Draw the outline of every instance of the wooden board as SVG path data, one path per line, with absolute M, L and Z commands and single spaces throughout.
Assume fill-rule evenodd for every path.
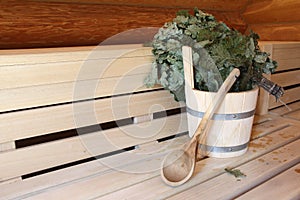
M 271 42 L 264 41 L 260 41 L 259 44 L 262 50 L 270 54 L 270 57 L 277 61 L 278 63 L 278 67 L 275 71 L 280 71 L 300 68 L 299 62 L 300 56 L 300 42 L 292 41 L 294 42 L 283 41 L 285 42 L 275 41 L 269 41 Z
M 297 71 L 292 71 L 283 73 L 275 74 L 272 75 L 272 81 L 279 85 L 283 87 L 287 86 L 296 85 L 300 83 L 300 70 L 295 70 Z
M 287 104 L 288 103 L 294 102 L 299 100 L 300 98 L 299 93 L 300 95 L 300 87 L 295 87 L 297 88 L 293 88 L 285 91 L 285 93 L 281 98 L 282 101 Z M 284 105 L 280 102 L 278 101 L 277 103 L 275 97 L 272 96 L 270 99 L 269 103 L 269 107 L 270 109 L 280 106 Z
M 286 43 L 276 43 L 276 41 L 273 45 L 273 52 L 272 57 L 275 59 L 295 59 L 295 58 L 299 59 L 300 57 L 300 42 Z
M 15 149 L 15 142 L 13 141 L 9 141 L 11 142 L 1 143 L 0 144 L 0 153 L 6 151 L 10 151 Z
M 96 98 L 113 96 L 131 93 L 150 91 L 154 89 L 160 89 L 162 86 L 156 86 L 149 88 L 144 85 L 144 80 L 147 74 L 136 74 L 138 75 L 133 75 L 121 77 L 115 77 L 102 79 L 98 79 L 74 82 L 70 82 L 54 84 L 41 85 L 17 88 L 0 90 L 0 101 L 2 102 L 0 105 L 0 112 L 3 112 L 28 108 L 41 107 L 39 106 L 51 105 L 82 100 L 92 99 Z
M 300 194 L 300 190 L 299 186 L 300 182 L 300 164 L 297 164 L 291 168 L 275 177 L 269 180 L 258 187 L 242 195 L 242 196 L 236 199 L 241 200 L 249 200 L 254 199 L 254 198 L 258 200 L 271 199 L 295 199 L 299 198 Z M 261 195 L 256 195 L 259 194 Z
M 246 32 L 253 31 L 259 34 L 261 40 L 272 41 L 299 41 L 300 35 L 300 24 L 296 22 L 292 22 L 290 23 L 284 23 L 256 24 L 249 24 Z
M 36 50 L 11 50 L 1 51 L 0 60 L 0 76 L 1 80 L 0 87 L 0 99 L 2 103 L 0 106 L 0 112 L 40 106 L 95 98 L 136 92 L 150 90 L 144 86 L 144 80 L 150 70 L 153 59 L 151 48 L 146 48 L 141 45 L 112 45 L 114 46 L 99 47 L 94 49 L 77 47 L 75 48 L 64 48 Z
M 106 98 L 93 101 L 78 102 L 78 103 L 46 107 L 3 114 L 0 115 L 0 132 L 6 134 L 0 134 L 0 143 L 42 135 L 50 133 L 59 132 L 65 130 L 77 128 L 106 122 L 129 118 L 133 117 L 180 107 L 184 106 L 183 104 L 175 101 L 168 91 L 161 90 L 163 91 L 157 91 L 132 95 L 115 97 L 116 98 Z M 88 120 L 81 121 L 84 117 Z
M 247 23 L 252 24 L 274 23 L 283 22 L 299 22 L 300 20 L 300 15 L 299 11 L 300 3 L 298 0 L 291 0 L 287 1 L 275 0 L 265 0 L 261 1 L 254 1 L 248 5 L 243 14 L 243 16 Z
M 148 3 L 144 1 L 134 5 L 133 3 L 105 3 L 99 4 L 54 2 L 26 1 L 26 5 L 22 0 L 12 0 L 8 1 L 1 1 L 0 8 L 1 13 L 0 26 L 1 34 L 0 49 L 25 48 L 50 47 L 79 46 L 97 45 L 104 42 L 107 44 L 135 44 L 148 42 L 152 40 L 157 31 L 157 27 L 162 27 L 164 23 L 172 20 L 176 15 L 177 11 L 183 8 L 187 8 L 191 10 L 197 5 L 201 8 L 202 2 L 195 1 L 177 2 L 175 7 L 166 1 L 163 3 L 156 1 L 152 3 Z M 244 33 L 246 26 L 237 9 L 243 7 L 247 1 L 239 1 L 235 0 L 233 5 L 226 9 L 231 3 L 224 4 L 223 2 L 205 0 L 203 5 L 208 4 L 204 9 L 215 9 L 211 12 L 216 15 L 217 19 L 221 20 L 233 27 Z M 225 9 L 224 13 L 219 11 Z M 156 27 L 155 29 L 148 27 Z
M 21 65 L 39 64 L 48 63 L 68 62 L 77 61 L 84 61 L 90 59 L 103 59 L 116 58 L 121 56 L 125 53 L 134 50 L 143 48 L 147 51 L 142 44 L 129 44 L 125 45 L 107 45 L 72 47 L 43 48 L 25 49 L 15 49 L 1 50 L 0 57 L 0 66 Z M 150 52 L 146 52 L 141 55 L 147 56 Z
M 149 124 L 149 122 L 138 124 L 129 125 L 124 127 L 95 132 L 83 135 L 37 145 L 27 147 L 8 152 L 0 153 L 0 158 L 1 162 L 6 164 L 0 166 L 0 181 L 6 180 L 15 177 L 60 165 L 103 154 L 152 141 L 178 133 L 187 132 L 186 117 L 179 114 L 166 118 L 162 118 L 154 120 Z
M 284 114 L 285 117 L 293 119 L 298 120 L 300 121 L 300 107 L 298 107 L 298 110 L 296 110 L 285 115 Z
M 6 57 L 4 55 L 3 66 L 0 67 L 0 79 L 1 77 L 0 89 L 4 89 L 40 85 L 69 82 L 86 80 L 128 76 L 136 74 L 145 74 L 149 73 L 153 59 L 151 52 L 151 48 L 143 48 L 139 47 L 137 48 L 129 48 L 117 51 L 113 50 L 112 51 L 108 50 L 104 53 L 101 51 L 90 52 L 91 56 L 77 60 L 76 54 L 70 59 L 68 55 L 63 57 L 70 60 L 57 62 L 47 62 L 51 59 L 42 59 L 34 63 L 25 65 L 25 63 L 14 65 L 6 65 L 5 62 Z M 19 55 L 29 59 L 35 59 L 32 55 Z M 16 58 L 15 62 L 21 62 L 25 58 L 19 60 Z
M 288 104 L 288 108 L 284 106 L 279 107 L 271 110 L 270 111 L 271 114 L 280 115 L 285 116 L 283 115 L 287 115 L 291 112 L 296 111 L 300 109 L 300 102 L 295 102 L 291 104 Z
M 231 159 L 216 159 L 210 158 L 198 163 L 197 166 L 197 171 L 201 170 L 201 173 L 196 174 L 190 181 L 180 187 L 174 188 L 164 185 L 159 175 L 153 176 L 152 178 L 148 177 L 143 180 L 136 180 L 134 175 L 129 175 L 126 179 L 128 180 L 123 180 L 127 173 L 119 172 L 114 172 L 111 176 L 107 175 L 102 179 L 99 177 L 84 181 L 79 184 L 72 184 L 46 192 L 44 192 L 38 195 L 34 196 L 35 199 L 52 197 L 59 194 L 63 197 L 65 197 L 70 193 L 76 193 L 76 197 L 86 199 L 86 198 L 113 199 L 118 199 L 124 197 L 131 199 L 139 198 L 148 199 L 158 199 L 156 198 L 164 199 L 181 191 L 185 190 L 205 181 L 211 179 L 211 178 L 224 173 L 224 168 L 229 166 L 231 167 L 238 166 L 243 163 L 256 158 L 279 147 L 277 146 L 280 142 L 275 145 L 275 140 L 278 142 L 275 138 L 271 136 L 272 140 L 268 147 L 266 145 L 265 150 L 260 149 L 259 151 L 254 152 L 256 149 L 252 147 L 244 157 L 239 157 Z M 117 186 L 115 184 L 111 184 L 110 193 L 102 197 L 105 193 L 100 190 L 95 190 L 94 184 L 106 188 L 103 190 L 107 191 L 106 187 L 110 186 L 103 184 L 103 180 L 108 180 L 112 179 L 114 183 L 118 183 Z M 139 182 L 134 183 L 125 181 L 133 179 Z M 85 188 L 84 192 L 79 192 L 80 188 Z M 123 186 L 118 185 L 123 181 Z M 282 139 L 278 138 L 282 143 Z
M 80 166 L 75 166 L 68 170 L 66 169 L 26 180 L 24 180 L 26 184 L 18 183 L 2 186 L 3 194 L 9 197 L 25 197 L 33 199 L 48 198 L 54 197 L 58 195 L 62 198 L 67 197 L 71 192 L 74 198 L 81 198 L 85 199 L 99 197 L 106 194 L 105 199 L 121 198 L 125 196 L 128 198 L 146 198 L 150 199 L 165 198 L 210 179 L 224 173 L 224 167 L 235 167 L 254 159 L 283 146 L 290 143 L 300 136 L 294 127 L 275 131 L 268 134 L 264 134 L 253 141 L 247 154 L 241 157 L 229 159 L 220 159 L 210 158 L 203 160 L 197 164 L 197 169 L 202 171 L 198 174 L 186 184 L 180 187 L 174 188 L 169 187 L 163 184 L 159 176 L 159 171 L 137 174 L 128 173 L 114 169 L 107 171 L 100 166 L 94 163 L 87 163 Z M 147 165 L 153 164 L 159 167 L 163 154 L 158 157 L 153 157 L 152 161 L 147 161 Z M 137 161 L 135 166 L 134 162 L 130 166 L 140 169 L 145 167 L 144 162 Z M 151 144 L 152 149 L 160 149 L 157 145 Z M 264 121 L 262 118 L 258 121 Z M 176 148 L 176 145 L 170 148 Z M 32 183 L 32 188 L 29 187 Z M 83 173 L 81 177 L 81 172 Z
M 202 9 L 208 10 L 229 11 L 236 11 L 243 10 L 249 1 L 245 0 L 226 0 L 221 2 L 217 0 L 188 0 L 184 2 L 180 1 L 171 1 L 173 2 L 154 0 L 150 1 L 130 0 L 76 0 L 36 0 L 34 1 L 54 2 L 71 3 L 94 4 L 101 4 L 124 5 L 134 6 L 151 7 L 176 7 L 181 8 L 194 7 L 198 7 Z

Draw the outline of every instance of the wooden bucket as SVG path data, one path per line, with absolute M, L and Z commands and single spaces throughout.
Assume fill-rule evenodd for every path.
M 258 93 L 258 88 L 246 92 L 228 93 L 218 109 L 216 111 L 211 121 L 207 132 L 204 137 L 201 137 L 199 147 L 206 154 L 212 157 L 224 158 L 229 157 L 239 156 L 247 151 L 248 145 L 250 139 L 254 116 Z M 187 114 L 189 135 L 192 136 L 195 132 L 205 112 L 210 104 L 216 93 L 196 90 L 193 85 L 193 71 L 191 62 L 189 62 L 192 58 L 192 53 L 190 48 L 183 48 L 185 82 L 185 87 Z

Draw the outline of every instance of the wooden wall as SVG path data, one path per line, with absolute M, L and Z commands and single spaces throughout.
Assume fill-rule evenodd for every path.
M 243 14 L 243 18 L 248 25 L 248 30 L 252 30 L 260 34 L 262 40 L 268 40 L 291 41 L 300 41 L 300 0 L 253 0 L 247 7 Z
M 245 7 L 247 0 L 222 0 L 222 4 L 216 0 L 204 0 L 170 1 L 156 0 L 150 1 L 146 0 L 142 1 L 138 0 L 56 0 L 38 0 L 34 1 L 22 0 L 0 0 L 0 48 L 21 48 L 42 47 L 63 46 L 96 45 L 112 36 L 127 30 L 143 27 L 160 27 L 167 21 L 171 20 L 179 9 L 192 9 L 196 6 L 212 13 L 219 19 L 242 31 L 246 31 L 246 25 L 242 19 L 239 11 Z M 132 36 L 129 32 L 130 37 L 123 36 L 123 41 L 118 40 L 116 43 L 139 43 L 152 38 L 154 33 L 152 29 L 147 31 L 140 31 L 138 35 Z
M 77 46 L 96 45 L 104 41 L 111 44 L 134 43 L 140 43 L 151 40 L 158 27 L 160 27 L 167 21 L 171 20 L 179 9 L 192 9 L 197 7 L 216 16 L 217 19 L 225 22 L 230 26 L 243 32 L 252 29 L 260 34 L 263 40 L 300 40 L 299 32 L 300 28 L 299 12 L 296 11 L 300 7 L 299 0 L 228 0 L 188 0 L 184 1 L 178 0 L 171 1 L 163 0 L 54 0 L 0 0 L 0 49 L 25 48 L 48 47 Z M 141 29 L 134 32 L 126 32 L 120 37 L 115 37 L 108 41 L 107 39 L 125 31 L 145 27 L 157 27 L 154 29 Z

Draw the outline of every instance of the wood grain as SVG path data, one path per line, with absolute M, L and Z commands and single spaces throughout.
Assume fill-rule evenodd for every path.
M 287 184 L 278 184 L 276 188 L 281 187 L 281 198 L 276 195 L 267 195 L 275 192 L 273 192 L 275 185 L 268 187 L 261 191 L 253 194 L 252 198 L 244 198 L 243 193 L 252 189 L 261 184 L 272 177 L 277 175 L 291 167 L 300 160 L 300 156 L 292 156 L 300 153 L 296 146 L 300 144 L 300 140 L 287 145 L 288 148 L 280 148 L 276 150 L 277 154 L 271 153 L 266 154 L 238 167 L 242 172 L 246 172 L 247 176 L 239 181 L 228 174 L 223 174 L 213 179 L 189 189 L 170 198 L 167 200 L 196 199 L 200 196 L 204 199 L 236 199 L 236 197 L 241 196 L 238 200 L 247 199 L 258 199 L 263 200 L 272 197 L 280 199 L 293 199 L 294 194 L 287 195 L 287 193 L 282 191 L 289 191 L 289 185 L 292 192 L 293 191 L 297 191 L 297 181 L 285 182 Z M 299 180 L 299 177 L 296 177 L 294 172 L 294 179 Z
M 210 158 L 200 161 L 197 165 L 201 173 L 197 174 L 186 186 L 175 188 L 171 188 L 163 184 L 159 176 L 159 171 L 141 174 L 124 173 L 114 169 L 109 170 L 98 162 L 91 162 L 46 174 L 28 179 L 21 183 L 7 184 L 2 187 L 2 193 L 4 198 L 20 198 L 26 196 L 32 199 L 43 199 L 52 197 L 58 194 L 61 198 L 65 197 L 69 194 L 80 193 L 76 198 L 88 199 L 102 195 L 108 194 L 107 199 L 119 199 L 123 197 L 127 187 L 129 187 L 129 192 L 134 191 L 132 187 L 138 186 L 138 192 L 129 193 L 129 195 L 142 194 L 150 199 L 162 198 L 162 194 L 165 197 L 196 185 L 224 173 L 224 166 L 238 166 L 286 144 L 290 142 L 293 138 L 283 137 L 281 135 L 290 134 L 297 138 L 300 135 L 293 128 L 288 129 L 275 132 L 266 137 L 262 135 L 259 141 L 255 141 L 251 148 L 245 156 L 232 159 L 216 159 Z M 136 162 L 128 164 L 128 167 L 140 167 L 145 168 L 145 162 L 151 166 L 156 164 L 160 164 L 160 157 L 153 157 L 153 160 L 135 160 Z M 151 145 L 151 149 L 146 152 L 152 152 L 153 150 L 162 149 L 161 153 L 176 147 L 180 144 L 175 145 L 176 141 L 171 140 L 172 145 L 160 143 Z M 111 158 L 126 166 L 128 160 L 126 156 L 120 154 Z M 259 143 L 266 145 L 266 148 L 257 149 L 255 145 Z M 116 197 L 112 198 L 110 193 L 117 191 Z M 143 183 L 149 185 L 149 187 L 143 187 Z M 165 149 L 161 148 L 166 145 L 169 147 Z M 141 153 L 145 153 L 142 149 Z M 154 190 L 158 187 L 158 191 Z
M 74 3 L 95 4 L 99 4 L 122 5 L 140 6 L 145 7 L 161 7 L 159 8 L 165 7 L 186 8 L 190 8 L 197 7 L 201 9 L 211 10 L 226 11 L 236 11 L 243 10 L 246 6 L 248 2 L 248 0 L 221 0 L 223 1 L 217 0 L 195 0 L 177 1 L 155 0 L 148 1 L 146 0 L 91 0 L 33 0 L 36 1 L 53 2 L 70 3 Z
M 261 40 L 265 40 L 294 41 L 300 41 L 300 14 L 299 9 L 300 5 L 300 1 L 296 0 L 283 1 L 281 0 L 254 0 L 248 5 L 246 9 L 242 15 L 245 21 L 248 25 L 248 30 L 252 30 L 257 33 L 261 36 Z
M 300 23 L 300 14 L 299 10 L 300 6 L 300 1 L 298 0 L 290 0 L 286 1 L 280 0 L 264 0 L 262 1 L 255 1 L 248 5 L 244 13 L 242 14 L 247 23 L 252 24 L 272 23 L 285 22 L 296 22 Z
M 66 3 L 28 1 L 15 0 L 11 1 L 1 1 L 0 8 L 1 17 L 0 20 L 0 49 L 24 48 L 71 46 L 96 45 L 104 41 L 110 44 L 116 44 L 143 43 L 152 40 L 153 36 L 157 31 L 157 29 L 141 29 L 124 33 L 113 38 L 111 37 L 129 30 L 148 27 L 160 27 L 166 22 L 174 18 L 179 8 L 159 7 L 143 7 L 139 5 L 120 5 L 98 4 Z M 227 11 L 223 13 L 218 11 L 214 11 L 216 18 L 243 32 L 247 28 L 238 11 Z M 183 7 L 192 9 L 195 6 L 188 5 Z M 111 40 L 107 41 L 108 37 Z
M 271 24 L 249 24 L 246 32 L 248 32 L 251 30 L 259 34 L 261 40 L 276 41 L 300 41 L 300 23 L 279 23 L 275 24 L 269 23 Z
M 298 71 L 293 71 L 282 73 L 272 75 L 272 81 L 282 86 L 283 87 L 293 85 L 299 84 L 300 80 L 300 70 L 296 70 Z
M 300 180 L 300 175 L 298 171 L 300 170 L 300 164 L 298 164 L 293 167 L 264 183 L 258 187 L 244 194 L 236 200 L 249 200 L 254 199 L 258 200 L 271 199 L 295 199 L 299 198 L 300 194 L 300 190 L 299 186 Z M 287 184 L 281 184 L 283 183 L 289 183 Z M 259 196 L 256 194 L 260 194 Z
M 263 139 L 270 141 L 272 137 L 272 141 L 264 148 L 257 149 L 255 145 L 258 141 L 252 141 L 253 146 L 251 146 L 248 152 L 244 155 L 245 156 L 225 159 L 218 159 L 208 158 L 197 163 L 196 171 L 200 173 L 196 173 L 190 181 L 179 187 L 170 187 L 162 183 L 160 176 L 157 176 L 131 185 L 124 183 L 124 187 L 114 187 L 111 193 L 99 198 L 102 200 L 119 199 L 125 196 L 127 199 L 140 199 L 146 196 L 146 199 L 166 199 L 171 196 L 178 194 L 180 192 L 197 187 L 197 192 L 190 192 L 183 198 L 179 196 L 178 199 L 197 199 L 200 195 L 196 195 L 199 193 L 213 194 L 220 195 L 220 199 L 235 199 L 221 195 L 226 192 L 230 193 L 231 191 L 238 190 L 240 187 L 232 187 L 228 190 L 225 190 L 232 185 L 230 184 L 226 185 L 223 192 L 215 192 L 220 190 L 213 191 L 215 184 L 211 187 L 206 187 L 207 180 L 213 180 L 220 175 L 224 173 L 224 168 L 230 166 L 230 167 L 239 166 L 245 163 L 252 163 L 248 162 L 275 149 L 279 148 L 278 144 L 278 140 L 283 141 L 281 137 L 275 138 L 275 136 L 278 136 L 279 131 L 274 133 Z M 97 180 L 84 183 L 78 187 L 74 184 L 73 186 L 57 188 L 57 190 L 52 192 L 42 194 L 36 198 L 47 198 L 47 195 L 59 194 L 62 195 L 65 190 L 76 192 L 81 187 L 82 187 L 99 183 L 100 177 Z M 229 176 L 237 185 L 244 183 L 236 181 L 236 179 Z M 225 184 L 229 181 L 219 181 L 218 184 Z M 88 198 L 87 194 L 82 194 L 81 198 Z M 95 190 L 90 190 L 89 194 L 95 194 Z M 294 147 L 293 151 L 298 151 L 295 144 L 292 146 Z M 264 172 L 267 173 L 272 172 L 274 168 Z M 97 195 L 101 195 L 101 191 L 97 191 Z M 118 179 L 116 175 L 115 175 L 111 178 Z M 296 161 L 290 156 L 289 158 L 293 161 Z M 203 198 L 206 199 L 214 199 L 212 198 Z M 289 129 L 289 133 L 293 130 Z M 269 167 L 266 164 L 265 168 Z
M 299 97 L 300 91 L 300 87 L 296 87 L 285 91 L 284 95 L 280 98 L 283 102 L 287 104 L 293 102 L 300 100 L 300 95 Z M 276 107 L 282 106 L 284 105 L 280 102 L 277 102 L 274 96 L 271 96 L 269 100 L 269 109 L 275 108 Z
M 0 154 L 0 158 L 1 162 L 6 164 L 0 166 L 0 181 L 12 178 L 18 176 L 48 168 L 98 155 L 115 151 L 128 147 L 137 145 L 152 141 L 186 131 L 186 120 L 182 121 L 186 117 L 182 117 L 180 114 L 178 115 L 171 116 L 165 119 L 164 118 L 156 119 L 149 126 L 148 122 L 139 124 L 131 125 L 121 128 L 110 129 L 110 130 L 94 132 L 90 134 L 86 134 L 79 137 L 73 137 L 56 141 L 19 149 Z M 139 131 L 140 135 L 134 135 L 139 128 L 143 127 L 143 131 Z M 158 129 L 159 126 L 159 131 L 157 132 L 153 131 Z
M 68 104 L 28 110 L 17 112 L 2 114 L 0 116 L 0 132 L 6 134 L 0 134 L 0 143 L 4 143 L 21 139 L 44 135 L 45 134 L 59 132 L 64 130 L 75 129 L 80 127 L 89 126 L 101 123 L 128 118 L 171 109 L 179 108 L 183 106 L 182 104 L 175 101 L 168 91 L 157 91 L 110 98 L 101 99 L 94 101 L 79 102 L 72 104 Z M 81 116 L 87 117 L 85 121 L 83 121 Z M 94 109 L 89 109 L 92 104 Z

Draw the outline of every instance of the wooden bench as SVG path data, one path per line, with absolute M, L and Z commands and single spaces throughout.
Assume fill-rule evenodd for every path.
M 289 106 L 291 110 L 287 109 L 283 107 L 283 103 L 276 100 L 273 96 L 269 96 L 267 93 L 262 90 L 258 104 L 257 113 L 261 115 L 266 114 L 270 111 L 273 113 L 284 112 L 283 110 L 290 111 L 292 111 L 298 108 L 300 104 L 296 103 L 300 100 L 300 66 L 299 62 L 300 58 L 300 42 L 260 42 L 260 45 L 263 50 L 269 53 L 272 58 L 278 62 L 278 67 L 275 73 L 267 77 L 276 83 L 284 87 L 285 93 L 281 99 L 284 103 L 289 104 L 294 104 Z M 279 107 L 282 107 L 282 109 L 275 109 Z M 273 109 L 278 110 L 276 111 L 271 111 Z
M 122 46 L 83 47 L 17 50 L 4 50 L 0 52 L 0 192 L 0 199 L 169 199 L 228 199 L 235 198 L 246 199 L 271 197 L 273 195 L 287 199 L 300 197 L 299 183 L 300 179 L 300 137 L 299 92 L 294 95 L 293 91 L 298 91 L 299 78 L 287 83 L 296 86 L 285 88 L 289 97 L 284 97 L 283 101 L 294 102 L 290 106 L 294 111 L 287 114 L 284 107 L 277 107 L 268 99 L 268 113 L 256 117 L 251 141 L 248 152 L 240 157 L 225 159 L 207 158 L 198 162 L 195 176 L 187 183 L 179 187 L 173 188 L 166 185 L 160 179 L 160 166 L 165 154 L 171 150 L 180 146 L 189 139 L 187 135 L 187 124 L 184 104 L 174 101 L 172 95 L 158 86 L 154 88 L 146 88 L 142 82 L 149 72 L 153 59 L 150 48 L 139 45 L 120 45 Z M 282 80 L 274 77 L 292 73 L 297 75 L 300 59 L 297 54 L 293 54 L 295 58 L 293 70 L 275 74 L 271 79 Z M 245 178 L 238 179 L 226 173 L 224 168 L 237 168 L 246 174 Z M 291 55 L 287 50 L 282 56 Z M 288 46 L 297 44 L 282 44 Z M 277 45 L 270 44 L 273 48 Z

